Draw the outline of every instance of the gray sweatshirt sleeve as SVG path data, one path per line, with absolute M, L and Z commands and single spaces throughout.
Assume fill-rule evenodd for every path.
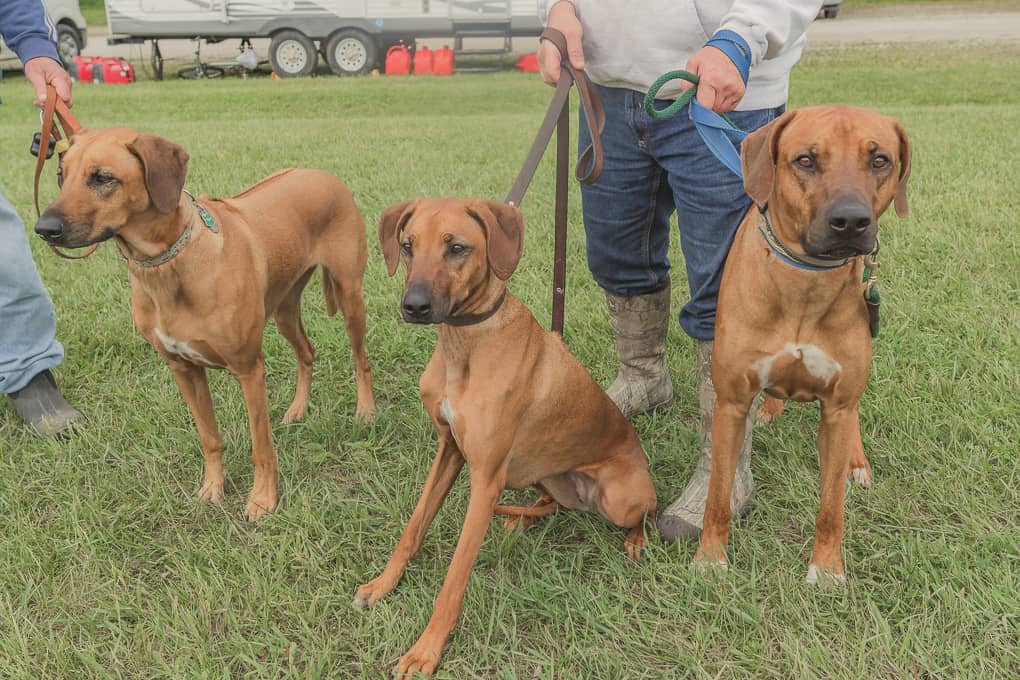
M 728 29 L 738 33 L 748 44 L 752 52 L 752 67 L 764 59 L 773 58 L 781 54 L 805 33 L 807 27 L 817 15 L 823 0 L 736 0 L 722 20 L 718 30 Z

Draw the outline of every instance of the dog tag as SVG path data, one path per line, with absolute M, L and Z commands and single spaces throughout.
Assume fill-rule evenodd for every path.
M 31 155 L 38 157 L 41 146 L 42 133 L 39 132 L 34 133 L 30 151 Z M 50 144 L 47 150 L 46 160 L 47 159 L 51 158 L 54 152 L 54 147 L 56 143 L 56 139 L 51 136 L 50 140 Z
M 870 286 L 865 295 L 865 299 L 869 322 L 870 333 L 872 338 L 878 338 L 880 330 L 880 297 L 878 289 L 874 286 Z

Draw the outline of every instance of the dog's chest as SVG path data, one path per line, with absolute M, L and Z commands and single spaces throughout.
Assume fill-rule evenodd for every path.
M 817 345 L 808 343 L 788 343 L 780 350 L 751 361 L 750 368 L 758 379 L 760 388 L 783 398 L 813 400 L 827 390 L 844 370 L 843 366 L 823 348 Z
M 223 364 L 220 358 L 200 341 L 189 341 L 173 337 L 158 327 L 153 330 L 156 337 L 166 352 L 188 362 L 207 367 L 222 368 Z

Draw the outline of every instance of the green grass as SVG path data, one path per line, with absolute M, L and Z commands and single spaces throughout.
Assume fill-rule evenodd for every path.
M 107 22 L 106 15 L 105 4 L 103 0 L 80 0 L 79 7 L 86 21 L 87 27 L 105 27 Z
M 339 320 L 327 320 L 318 285 L 305 296 L 305 323 L 319 352 L 311 411 L 304 424 L 273 427 L 280 458 L 282 500 L 278 513 L 253 526 L 240 520 L 252 473 L 243 400 L 231 376 L 212 373 L 212 390 L 226 444 L 227 498 L 218 508 L 195 501 L 202 468 L 197 435 L 167 367 L 132 329 L 126 266 L 109 245 L 85 263 L 59 261 L 33 238 L 36 261 L 57 305 L 58 333 L 68 352 L 58 377 L 68 397 L 89 415 L 88 428 L 66 442 L 34 439 L 0 403 L 0 666 L 5 677 L 381 677 L 422 632 L 448 565 L 466 508 L 466 476 L 460 479 L 401 585 L 370 613 L 350 608 L 355 587 L 382 569 L 414 505 L 434 450 L 434 436 L 416 395 L 417 380 L 434 345 L 434 330 L 399 322 L 400 280 L 386 278 L 373 227 L 383 207 L 416 194 L 502 197 L 515 176 L 551 92 L 531 77 L 502 73 L 438 79 L 334 79 L 140 83 L 129 87 L 78 87 L 75 112 L 88 126 L 127 125 L 170 137 L 191 152 L 189 189 L 232 194 L 276 169 L 295 164 L 331 170 L 352 187 L 374 235 L 365 293 L 379 417 L 373 426 L 357 426 L 350 354 Z M 757 506 L 732 532 L 730 574 L 705 576 L 689 569 L 694 546 L 653 544 L 639 564 L 621 555 L 622 532 L 596 516 L 564 512 L 543 521 L 526 535 L 506 535 L 493 521 L 440 669 L 441 678 L 904 677 L 1010 678 L 1020 674 L 1020 406 L 1020 203 L 1015 196 L 1020 180 L 1020 47 L 925 46 L 812 51 L 795 73 L 791 103 L 858 102 L 901 118 L 915 147 L 910 219 L 883 219 L 883 335 L 876 343 L 871 382 L 862 404 L 864 442 L 877 477 L 873 489 L 848 493 L 845 555 L 851 579 L 846 589 L 814 589 L 803 584 L 817 507 L 816 405 L 794 406 L 773 427 L 756 433 Z M 675 497 L 696 463 L 694 345 L 674 326 L 668 344 L 678 403 L 665 414 L 637 422 L 662 503 Z M 613 376 L 615 357 L 601 294 L 586 271 L 577 189 L 572 188 L 566 340 L 603 385 Z M 529 229 L 524 259 L 510 286 L 547 325 L 551 262 L 552 159 L 542 166 L 524 206 Z M 4 191 L 27 220 L 32 213 L 28 139 L 38 123 L 27 86 L 4 79 Z M 296 381 L 293 354 L 274 328 L 265 340 L 272 417 L 280 419 Z M 676 309 L 686 295 L 680 254 L 674 250 Z M 48 170 L 44 195 L 56 191 Z

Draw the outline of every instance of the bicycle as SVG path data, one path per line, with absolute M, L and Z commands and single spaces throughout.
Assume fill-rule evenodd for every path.
M 196 43 L 195 56 L 196 66 L 183 68 L 178 71 L 178 77 L 184 79 L 201 79 L 206 78 L 210 79 L 222 77 L 225 73 L 225 69 L 212 65 L 201 62 L 200 53 L 202 38 L 195 38 Z

